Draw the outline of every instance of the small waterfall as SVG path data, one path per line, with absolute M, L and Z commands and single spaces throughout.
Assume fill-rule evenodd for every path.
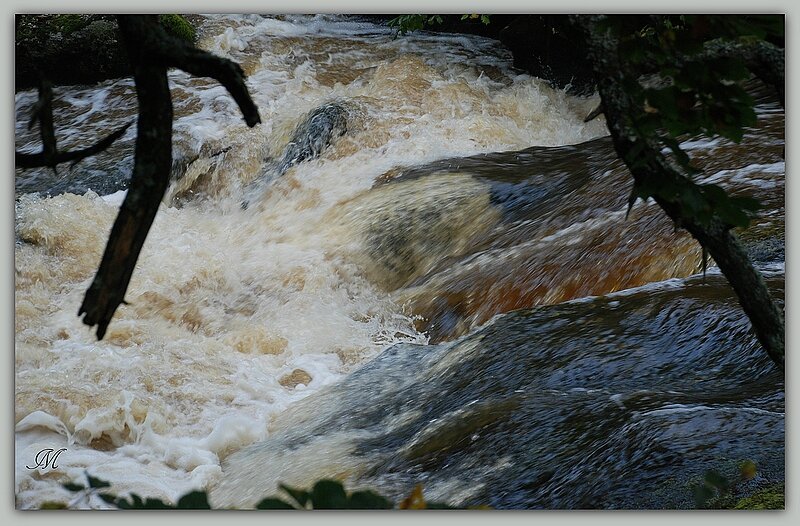
M 550 507 L 641 504 L 620 480 L 650 491 L 672 463 L 689 474 L 732 452 L 756 456 L 778 475 L 783 443 L 783 386 L 761 355 L 722 279 L 710 275 L 708 287 L 698 282 L 700 247 L 669 224 L 654 205 L 639 202 L 625 219 L 630 178 L 612 150 L 603 119 L 582 122 L 599 99 L 571 96 L 513 68 L 510 53 L 494 40 L 475 36 L 419 33 L 395 39 L 392 29 L 342 16 L 212 15 L 199 28 L 199 46 L 241 63 L 264 124 L 251 129 L 243 125 L 234 102 L 216 82 L 173 71 L 168 74 L 175 107 L 173 181 L 149 234 L 126 296 L 102 342 L 75 315 L 100 259 L 131 172 L 135 126 L 110 148 L 71 169 L 17 171 L 15 213 L 15 488 L 19 508 L 70 498 L 60 484 L 91 474 L 111 482 L 115 491 L 173 499 L 193 489 L 206 489 L 219 502 L 247 503 L 280 480 L 301 485 L 326 475 L 400 495 L 419 481 L 435 499 L 509 507 Z M 782 263 L 785 207 L 784 115 L 772 101 L 759 99 L 759 121 L 740 144 L 704 140 L 685 143 L 712 181 L 761 200 L 765 211 L 743 237 L 762 263 Z M 79 148 L 136 117 L 136 98 L 131 78 L 88 86 L 56 87 L 53 113 L 60 148 Z M 38 130 L 26 128 L 35 91 L 15 95 L 15 146 L 18 151 L 38 150 Z M 26 469 L 38 450 L 67 447 L 52 474 Z M 719 430 L 728 442 L 714 447 L 708 429 Z M 607 471 L 608 479 L 582 485 L 585 476 Z M 769 283 L 780 295 L 784 276 L 779 270 Z M 674 492 L 653 505 L 680 504 Z M 626 447 L 630 435 L 645 443 L 640 450 Z M 508 494 L 492 492 L 502 481 Z

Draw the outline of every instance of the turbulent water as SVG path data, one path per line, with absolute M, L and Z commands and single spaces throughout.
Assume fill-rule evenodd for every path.
M 512 68 L 510 54 L 495 41 L 472 36 L 418 33 L 397 39 L 387 28 L 341 16 L 216 16 L 202 22 L 199 46 L 242 63 L 264 124 L 249 130 L 222 86 L 178 72 L 169 73 L 175 109 L 173 183 L 152 227 L 125 299 L 102 342 L 75 315 L 96 269 L 131 172 L 135 126 L 109 150 L 71 169 L 18 171 L 16 175 L 16 495 L 19 508 L 73 498 L 59 484 L 91 474 L 112 482 L 114 490 L 171 499 L 197 488 L 209 490 L 214 505 L 247 506 L 283 481 L 304 484 L 328 476 L 402 496 L 420 481 L 434 498 L 457 504 L 485 503 L 500 507 L 684 506 L 674 492 L 660 500 L 640 488 L 736 455 L 756 459 L 776 477 L 783 476 L 783 385 L 748 331 L 748 324 L 720 277 L 682 279 L 699 271 L 700 250 L 652 205 L 639 202 L 625 219 L 630 177 L 615 156 L 602 119 L 582 123 L 597 98 L 574 98 Z M 781 298 L 784 218 L 783 112 L 762 97 L 758 124 L 738 146 L 720 140 L 685 143 L 712 181 L 763 201 L 763 216 L 744 235 L 759 262 L 773 264 L 771 286 Z M 78 148 L 135 118 L 136 100 L 130 78 L 88 87 L 56 87 L 54 106 L 59 148 Z M 347 130 L 318 155 L 274 172 L 309 113 L 329 103 L 345 109 Z M 26 129 L 35 91 L 16 94 L 16 150 L 37 150 L 37 130 Z M 27 470 L 39 449 L 66 448 L 55 469 Z M 103 507 L 101 501 L 77 499 L 73 507 Z

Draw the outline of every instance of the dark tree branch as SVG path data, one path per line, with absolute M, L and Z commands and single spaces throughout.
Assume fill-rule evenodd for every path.
M 89 326 L 97 325 L 97 337 L 102 339 L 114 313 L 122 302 L 142 247 L 168 185 L 171 161 L 172 105 L 165 66 L 147 64 L 143 56 L 131 48 L 135 46 L 136 34 L 120 18 L 120 28 L 128 48 L 133 67 L 139 108 L 134 168 L 128 192 L 110 234 L 108 243 L 95 278 L 86 294 L 78 314 L 85 314 L 82 321 Z
M 760 41 L 752 43 L 735 43 L 720 41 L 713 41 L 705 45 L 704 57 L 713 58 L 731 58 L 743 60 L 747 68 L 758 78 L 767 85 L 775 89 L 782 106 L 785 106 L 785 57 L 784 50 L 766 41 Z
M 39 98 L 32 114 L 31 123 L 34 116 L 38 119 L 40 127 L 40 134 L 43 147 L 42 154 L 45 164 L 40 166 L 47 166 L 55 170 L 56 164 L 53 159 L 57 153 L 57 147 L 53 123 L 52 106 L 52 86 L 50 82 L 45 80 L 41 80 L 39 90 Z
M 252 127 L 261 122 L 258 109 L 250 96 L 245 83 L 245 75 L 238 63 L 216 56 L 188 45 L 183 41 L 165 34 L 171 41 L 170 55 L 163 57 L 166 64 L 173 66 L 196 76 L 213 78 L 225 87 L 238 105 L 248 126 Z
M 237 63 L 196 48 L 185 41 L 168 34 L 159 24 L 146 23 L 141 15 L 118 15 L 119 24 L 125 23 L 138 34 L 137 49 L 147 56 L 147 60 L 168 68 L 175 67 L 196 76 L 213 78 L 226 88 L 239 107 L 248 126 L 252 127 L 261 122 L 257 107 L 251 98 L 245 82 L 245 74 Z
M 623 88 L 625 75 L 636 77 L 636 72 L 627 72 L 620 60 L 619 41 L 609 32 L 601 29 L 602 16 L 580 17 L 573 18 L 575 22 L 584 29 L 587 46 L 596 76 L 608 127 L 618 154 L 627 164 L 637 185 L 653 188 L 658 180 L 669 180 L 678 185 L 693 184 L 663 153 L 655 137 L 643 145 L 636 143 L 638 134 L 631 128 L 631 116 L 640 112 L 631 95 Z M 731 231 L 731 227 L 715 217 L 707 224 L 698 222 L 685 212 L 679 199 L 671 200 L 656 196 L 655 200 L 673 221 L 690 232 L 711 255 L 733 288 L 745 312 L 750 319 L 760 343 L 772 360 L 783 370 L 785 339 L 783 314 L 771 297 L 762 276 L 753 266 L 741 244 Z
M 49 81 L 42 80 L 39 89 L 39 98 L 32 108 L 29 126 L 30 130 L 38 120 L 43 148 L 40 153 L 32 154 L 15 152 L 15 167 L 26 169 L 40 167 L 49 167 L 55 171 L 58 164 L 72 161 L 73 168 L 80 160 L 104 151 L 115 141 L 122 136 L 132 123 L 127 124 L 118 130 L 91 146 L 80 150 L 64 152 L 58 152 L 53 122 L 52 103 L 52 86 Z
M 43 79 L 40 82 L 39 93 L 39 97 L 32 107 L 28 126 L 28 130 L 32 130 L 35 124 L 40 121 L 40 117 L 42 109 L 45 105 L 51 104 L 52 98 L 52 89 L 50 83 Z
M 731 58 L 743 60 L 747 68 L 759 79 L 765 84 L 775 89 L 777 95 L 782 106 L 785 106 L 785 55 L 782 49 L 766 41 L 760 41 L 752 43 L 713 41 L 706 44 L 704 51 L 700 56 L 702 59 L 709 60 L 717 58 Z M 604 112 L 603 101 L 585 117 L 584 122 L 589 122 Z M 656 70 L 651 70 L 647 73 L 656 73 Z M 687 57 L 683 57 L 684 62 Z
M 167 68 L 173 65 L 182 65 L 190 73 L 212 77 L 220 81 L 233 96 L 251 127 L 260 122 L 257 108 L 249 96 L 241 68 L 232 62 L 201 51 L 193 52 L 181 41 L 172 38 L 164 32 L 153 15 L 118 15 L 118 23 L 134 73 L 139 109 L 134 169 L 129 189 L 113 227 L 99 268 L 79 310 L 85 324 L 92 326 L 97 325 L 97 337 L 102 339 L 116 310 L 122 303 L 141 250 L 168 186 L 172 159 L 172 104 L 167 77 Z
M 604 113 L 604 109 L 602 101 L 584 118 L 584 123 L 590 122 L 592 120 Z
M 80 150 L 64 152 L 59 152 L 49 155 L 44 152 L 36 154 L 28 154 L 19 152 L 15 152 L 15 162 L 16 166 L 25 169 L 45 166 L 52 167 L 58 164 L 72 161 L 71 167 L 73 167 L 83 159 L 101 152 L 108 148 L 109 146 L 125 133 L 132 124 L 132 122 L 125 125 L 105 138 L 91 146 Z

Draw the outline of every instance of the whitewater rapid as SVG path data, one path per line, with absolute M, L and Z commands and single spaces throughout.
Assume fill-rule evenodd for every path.
M 379 177 L 394 169 L 449 157 L 546 145 L 573 144 L 606 134 L 602 119 L 585 125 L 581 120 L 597 99 L 570 97 L 542 81 L 512 70 L 510 54 L 494 41 L 474 36 L 415 34 L 396 39 L 388 28 L 335 16 L 214 16 L 207 17 L 200 30 L 200 47 L 242 63 L 264 124 L 251 130 L 245 126 L 225 89 L 208 79 L 196 79 L 178 71 L 169 72 L 175 108 L 175 180 L 149 234 L 125 298 L 130 304 L 119 308 L 102 342 L 77 318 L 77 310 L 96 269 L 123 193 L 131 164 L 135 125 L 112 149 L 56 176 L 43 170 L 17 173 L 15 333 L 15 481 L 18 508 L 71 499 L 60 483 L 83 480 L 84 471 L 111 482 L 115 491 L 173 499 L 192 489 L 209 489 L 221 479 L 221 462 L 232 452 L 267 437 L 269 423 L 294 403 L 335 382 L 394 343 L 427 343 L 427 335 L 415 328 L 415 315 L 370 279 L 362 264 L 363 239 L 355 233 L 342 204 L 368 191 Z M 135 117 L 135 95 L 130 78 L 88 87 L 55 88 L 55 116 L 61 149 L 78 147 Z M 319 158 L 293 167 L 257 205 L 243 212 L 239 206 L 244 188 L 258 176 L 266 158 L 280 156 L 295 126 L 307 112 L 330 100 L 346 101 L 351 115 L 349 130 Z M 27 114 L 37 95 L 32 91 L 15 94 L 17 150 L 38 149 L 37 129 L 27 130 Z M 45 448 L 66 448 L 57 469 L 27 469 L 38 451 Z M 72 501 L 74 507 L 103 507 L 102 501 Z M 461 189 L 466 203 L 478 198 L 467 185 Z

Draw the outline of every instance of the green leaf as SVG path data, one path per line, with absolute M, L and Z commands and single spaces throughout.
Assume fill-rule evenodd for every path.
M 311 499 L 311 494 L 307 491 L 294 488 L 288 486 L 283 484 L 279 484 L 279 489 L 285 492 L 291 496 L 298 504 L 301 508 L 305 508 L 307 504 Z
M 459 508 L 451 506 L 445 503 L 437 502 L 426 502 L 426 508 L 429 509 L 459 509 Z
M 712 489 L 702 484 L 697 484 L 693 490 L 695 502 L 697 508 L 705 508 L 710 500 L 714 497 L 714 493 Z
M 732 80 L 732 81 L 745 79 L 749 76 L 749 72 L 742 60 L 738 58 L 725 57 L 715 59 L 707 63 L 710 69 L 714 72 L 718 79 Z
M 133 505 L 126 500 L 122 499 L 117 499 L 112 503 L 115 505 L 120 509 L 126 510 L 127 509 L 136 509 Z
M 425 15 L 417 14 L 410 15 L 401 15 L 388 21 L 388 26 L 398 29 L 399 34 L 405 34 L 410 31 L 419 30 L 423 29 L 428 19 Z
M 755 212 L 761 209 L 762 207 L 761 203 L 757 200 L 751 197 L 743 196 L 738 196 L 736 197 L 731 197 L 730 200 L 738 207 L 743 210 L 750 212 Z
M 711 208 L 707 200 L 700 187 L 691 183 L 687 183 L 682 186 L 677 196 L 678 201 L 682 207 L 682 215 L 687 218 L 692 218 L 698 222 L 707 224 L 711 217 Z
M 325 479 L 317 482 L 314 486 L 311 493 L 313 509 L 346 509 L 348 502 L 346 493 L 341 483 L 337 481 Z
M 76 492 L 81 491 L 86 489 L 85 487 L 79 484 L 75 483 L 66 483 L 61 486 L 63 487 L 69 491 L 74 492 Z
M 67 504 L 62 502 L 50 501 L 46 501 L 41 504 L 40 509 L 44 510 L 63 509 L 67 509 Z
M 737 227 L 747 227 L 755 213 L 760 207 L 760 203 L 755 199 L 748 197 L 730 197 L 725 190 L 716 185 L 701 185 L 701 190 L 710 204 L 713 211 L 724 223 Z
M 114 503 L 121 509 L 176 509 L 172 506 L 159 499 L 149 498 L 143 500 L 138 494 L 130 494 L 130 500 L 119 498 Z
M 89 483 L 89 488 L 104 488 L 112 486 L 109 482 L 91 476 L 87 472 L 86 476 Z
M 182 509 L 210 509 L 210 506 L 208 502 L 206 493 L 201 491 L 193 491 L 180 498 L 175 508 Z
M 740 476 L 742 480 L 750 480 L 754 478 L 757 474 L 757 467 L 755 463 L 751 460 L 745 460 L 740 464 L 739 468 L 740 472 Z
M 371 491 L 358 491 L 352 493 L 349 499 L 348 509 L 392 509 L 393 505 L 391 501 Z
M 728 479 L 715 470 L 708 470 L 705 475 L 705 480 L 706 484 L 718 489 L 723 490 L 727 490 L 730 485 Z
M 663 137 L 662 141 L 674 154 L 676 159 L 680 165 L 691 173 L 695 172 L 696 170 L 690 166 L 690 159 L 686 153 L 680 148 L 680 145 L 677 140 L 672 137 Z
M 710 184 L 705 185 L 700 185 L 700 187 L 707 197 L 712 204 L 722 203 L 727 200 L 728 197 L 726 191 L 718 185 Z
M 175 507 L 170 505 L 159 499 L 152 498 L 148 498 L 141 504 L 141 509 L 175 509 Z

